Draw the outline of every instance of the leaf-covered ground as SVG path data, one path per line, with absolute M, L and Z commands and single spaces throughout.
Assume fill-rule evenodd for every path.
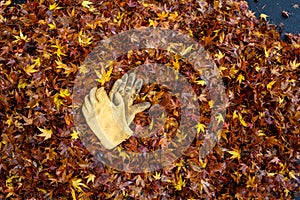
M 34 0 L 22 5 L 10 5 L 10 1 L 0 1 L 0 153 L 0 199 L 180 199 L 292 199 L 299 194 L 300 148 L 300 38 L 289 34 L 287 42 L 281 41 L 275 26 L 267 24 L 263 17 L 257 20 L 249 10 L 246 1 L 223 0 L 215 1 L 176 0 L 172 1 L 102 1 Z M 198 153 L 202 138 L 196 139 L 186 153 L 171 166 L 158 171 L 138 174 L 121 172 L 106 166 L 90 153 L 80 139 L 82 133 L 77 132 L 74 125 L 72 102 L 72 91 L 76 74 L 86 70 L 80 65 L 99 41 L 124 31 L 141 27 L 159 27 L 180 31 L 193 37 L 208 51 L 215 62 L 225 85 L 228 98 L 227 111 L 223 129 L 219 134 L 219 141 L 211 153 L 203 160 L 198 160 Z M 142 52 L 133 52 L 134 56 L 125 56 L 122 64 L 132 62 L 136 65 L 151 60 L 162 60 L 181 72 L 187 74 L 187 65 L 181 60 L 172 55 L 165 59 L 163 52 L 157 51 L 148 54 Z M 144 141 L 132 137 L 120 147 L 136 151 L 150 147 L 156 142 L 166 146 L 167 138 L 162 137 L 155 141 Z M 201 81 L 194 83 L 199 102 L 204 106 L 203 112 L 209 112 L 209 99 L 200 93 Z M 112 73 L 107 80 L 107 88 L 122 74 Z M 144 93 L 160 89 L 153 87 L 144 87 Z M 148 119 L 143 115 L 136 116 L 136 121 Z M 161 97 L 149 97 L 148 101 L 155 101 Z M 94 145 L 101 147 L 98 141 L 94 138 Z M 200 132 L 206 126 L 198 126 Z M 194 71 L 187 78 L 192 79 Z

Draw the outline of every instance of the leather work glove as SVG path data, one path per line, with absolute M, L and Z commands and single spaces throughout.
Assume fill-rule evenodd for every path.
M 85 101 L 82 107 L 82 111 L 87 123 L 93 132 L 98 138 L 106 149 L 111 149 L 115 147 L 130 137 L 133 133 L 129 126 L 137 113 L 141 112 L 150 107 L 150 103 L 146 102 L 134 105 L 132 105 L 135 97 L 140 90 L 142 85 L 142 79 L 135 80 L 135 75 L 130 73 L 129 78 L 126 73 L 121 79 L 117 80 L 112 89 L 109 96 L 108 96 L 103 87 L 97 89 L 96 87 L 92 88 L 89 95 L 85 96 Z

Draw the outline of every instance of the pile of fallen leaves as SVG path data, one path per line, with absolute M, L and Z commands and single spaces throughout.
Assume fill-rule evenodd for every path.
M 263 19 L 256 19 L 245 1 L 224 0 L 214 1 L 179 0 L 171 1 L 115 1 L 35 0 L 22 5 L 13 6 L 10 1 L 1 0 L 0 5 L 0 181 L 0 198 L 49 199 L 190 199 L 252 199 L 291 199 L 299 194 L 300 148 L 300 38 L 288 34 L 288 42 L 281 41 L 275 26 L 269 24 Z M 80 133 L 75 129 L 72 104 L 72 91 L 76 74 L 86 70 L 81 64 L 99 41 L 124 31 L 142 27 L 160 27 L 188 34 L 201 44 L 211 55 L 219 70 L 226 89 L 228 100 L 226 117 L 218 120 L 225 122 L 223 129 L 219 134 L 219 142 L 207 157 L 199 160 L 198 152 L 202 139 L 200 134 L 185 153 L 173 165 L 154 172 L 142 173 L 131 173 L 121 172 L 106 166 L 88 151 L 80 139 Z M 200 92 L 203 84 L 189 68 L 185 61 L 173 55 L 157 50 L 141 51 L 120 58 L 118 62 L 132 66 L 117 72 L 107 72 L 107 80 L 102 83 L 108 90 L 115 80 L 135 65 L 150 61 L 168 64 L 187 76 L 196 92 L 204 112 L 208 112 L 210 100 Z M 153 144 L 167 145 L 167 138 L 158 135 L 151 141 L 141 140 L 133 137 L 119 147 L 136 151 L 154 148 Z M 144 86 L 141 92 L 145 94 L 155 91 L 158 96 L 149 95 L 147 101 L 167 104 L 170 99 L 157 85 Z M 210 120 L 198 124 L 198 132 L 203 132 Z M 137 116 L 135 121 L 148 121 L 149 117 L 142 113 Z M 169 113 L 175 121 L 178 114 L 170 108 Z M 94 137 L 95 146 L 102 147 Z

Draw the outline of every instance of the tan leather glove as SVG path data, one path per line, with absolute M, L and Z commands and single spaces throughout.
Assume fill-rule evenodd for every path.
M 126 73 L 122 78 L 115 83 L 110 93 L 109 98 L 103 87 L 98 89 L 95 87 L 91 90 L 89 95 L 86 96 L 84 104 L 82 108 L 83 114 L 88 124 L 91 129 L 101 142 L 105 148 L 110 149 L 115 147 L 130 137 L 133 133 L 129 126 L 133 119 L 136 113 L 141 112 L 146 109 L 150 107 L 150 103 L 146 102 L 134 105 L 133 106 L 133 99 L 140 90 L 142 85 L 142 79 L 135 80 L 135 75 L 129 74 L 130 79 Z

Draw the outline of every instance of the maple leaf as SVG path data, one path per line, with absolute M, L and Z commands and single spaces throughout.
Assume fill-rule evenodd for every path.
M 168 17 L 168 13 L 164 11 L 161 13 L 157 13 L 158 18 L 156 19 L 163 20 Z
M 74 130 L 73 129 L 71 136 L 72 139 L 75 140 L 79 138 L 79 136 L 80 132 L 78 132 Z
M 206 125 L 199 122 L 198 122 L 196 126 L 194 126 L 198 129 L 197 130 L 198 133 L 203 132 L 205 131 Z
M 113 67 L 110 67 L 108 71 L 103 70 L 105 71 L 101 73 L 103 74 L 101 74 L 97 71 L 95 71 L 96 74 L 99 79 L 97 80 L 101 85 L 102 86 L 111 79 L 111 75 L 112 73 Z
M 176 20 L 178 16 L 178 12 L 176 10 L 174 13 L 170 13 L 168 19 L 172 20 L 170 21 L 175 21 Z
M 156 180 L 160 180 L 161 178 L 161 173 L 157 172 L 156 171 L 154 176 L 153 174 L 154 179 Z
M 230 158 L 231 159 L 235 159 L 236 157 L 239 161 L 241 157 L 240 152 L 240 150 L 238 149 L 234 149 L 231 151 L 226 151 L 232 155 Z
M 71 94 L 68 89 L 61 89 L 59 95 L 64 98 L 67 97 L 69 97 Z
M 59 44 L 59 40 L 56 40 L 56 44 L 55 45 L 51 45 L 51 46 L 56 48 L 57 49 L 56 52 L 54 52 L 60 59 L 62 54 L 64 56 L 65 56 L 67 55 L 63 53 L 63 51 L 64 47 Z
M 46 129 L 38 128 L 42 133 L 37 136 L 44 137 L 44 141 L 50 138 L 51 138 L 51 137 L 53 133 L 51 129 Z
M 205 80 L 199 80 L 197 81 L 193 81 L 197 84 L 203 86 L 207 83 L 206 82 Z
M 35 68 L 35 65 L 27 65 L 25 69 L 23 70 L 27 73 L 25 74 L 31 75 L 33 73 L 39 71 L 33 68 Z
M 54 21 L 50 24 L 48 24 L 48 25 L 50 29 L 51 30 L 55 30 L 57 28 L 55 22 Z
M 81 187 L 89 188 L 88 186 L 83 183 L 82 184 L 82 179 L 73 178 L 71 181 L 71 185 L 74 189 L 74 190 L 79 192 L 83 192 L 82 188 Z
M 218 49 L 218 54 L 215 54 L 215 57 L 219 60 L 220 60 L 225 57 L 225 54 L 223 53 L 219 50 Z
M 245 81 L 245 77 L 241 74 L 239 74 L 237 78 L 237 79 L 239 83 L 240 84 L 244 79 Z
M 184 179 L 183 181 L 181 175 L 179 175 L 178 179 L 177 177 L 177 182 L 174 184 L 175 190 L 180 191 L 186 186 L 186 183 Z
M 86 184 L 89 184 L 87 183 L 92 182 L 94 185 L 94 182 L 96 175 L 92 174 L 90 174 L 85 177 L 87 179 Z
M 55 10 L 62 9 L 62 8 L 61 6 L 60 8 L 56 2 L 54 3 L 49 6 L 49 10 Z
M 94 2 L 87 1 L 83 1 L 81 5 L 85 8 L 90 8 L 90 5 L 94 4 L 92 3 Z
M 296 58 L 292 63 L 290 60 L 289 64 L 292 69 L 292 70 L 296 70 L 300 65 L 300 63 L 297 63 L 296 60 Z
M 267 17 L 269 16 L 263 13 L 261 13 L 259 17 L 260 18 L 265 20 L 266 21 L 267 21 Z
M 64 75 L 65 73 L 67 77 L 73 72 L 77 71 L 77 66 L 72 63 L 69 64 L 73 67 L 70 67 L 62 62 L 59 58 L 58 60 L 55 60 L 56 65 L 57 64 L 56 68 L 59 69 L 64 69 Z
M 249 187 L 255 187 L 255 176 L 251 177 L 249 174 L 248 179 L 246 183 L 246 187 L 248 188 Z
M 26 35 L 23 34 L 21 29 L 20 28 L 19 35 L 20 36 L 13 36 L 18 40 L 13 41 L 16 42 L 21 41 L 22 40 L 26 42 L 29 42 L 29 40 Z
M 81 30 L 80 30 L 78 38 L 79 44 L 82 46 L 87 46 L 91 44 L 92 42 L 93 37 L 89 37 L 81 32 L 83 31 Z
M 149 27 L 151 27 L 151 26 L 155 28 L 158 24 L 157 22 L 151 19 L 149 19 Z

